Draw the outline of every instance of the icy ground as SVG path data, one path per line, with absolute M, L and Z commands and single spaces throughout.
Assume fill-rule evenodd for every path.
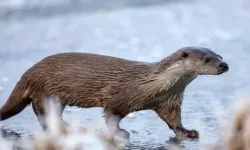
M 17 4 L 13 1 L 0 1 L 0 106 L 5 101 L 21 76 L 30 66 L 44 57 L 54 53 L 70 51 L 76 51 L 96 53 L 110 55 L 129 59 L 145 61 L 157 61 L 173 52 L 179 48 L 192 45 L 209 47 L 223 56 L 230 66 L 230 72 L 220 76 L 204 76 L 197 79 L 187 88 L 183 108 L 183 124 L 188 128 L 194 128 L 200 131 L 201 137 L 198 141 L 183 141 L 179 144 L 185 149 L 199 149 L 206 144 L 212 143 L 218 139 L 223 122 L 230 114 L 230 104 L 235 101 L 235 97 L 247 94 L 250 88 L 249 72 L 250 57 L 250 3 L 246 0 L 235 1 L 231 0 L 206 0 L 202 1 L 196 0 L 178 1 L 156 0 L 154 4 L 148 0 L 144 2 L 139 0 L 131 1 L 119 0 L 112 3 L 106 3 L 100 0 L 89 1 L 85 0 L 79 0 L 78 5 L 69 0 L 64 0 L 62 4 L 58 0 L 48 1 L 42 5 L 34 1 L 30 4 L 28 0 L 18 0 Z M 120 125 L 131 133 L 131 143 L 129 147 L 135 149 L 168 148 L 171 142 L 170 137 L 174 135 L 153 111 L 143 111 L 131 114 Z M 31 135 L 41 129 L 30 107 L 14 117 L 0 124 L 6 128 L 19 132 L 24 136 Z M 88 125 L 96 125 L 102 121 L 100 108 L 87 109 L 67 108 L 64 114 L 64 119 L 70 121 L 74 115 L 80 116 L 79 124 Z

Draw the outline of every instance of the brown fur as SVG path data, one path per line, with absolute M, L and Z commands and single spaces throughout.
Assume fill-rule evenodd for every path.
M 44 116 L 44 109 L 43 104 L 47 97 L 55 97 L 59 99 L 63 106 L 69 105 L 86 108 L 95 107 L 103 107 L 105 115 L 106 122 L 108 126 L 111 116 L 116 116 L 117 126 L 114 132 L 118 134 L 119 131 L 124 131 L 119 128 L 119 121 L 130 113 L 136 111 L 149 109 L 156 111 L 159 115 L 169 126 L 176 133 L 180 132 L 192 136 L 198 136 L 196 131 L 190 132 L 183 127 L 181 123 L 181 106 L 183 97 L 183 93 L 187 85 L 200 74 L 220 74 L 228 70 L 219 70 L 219 65 L 222 61 L 220 56 L 205 48 L 185 47 L 158 62 L 150 63 L 127 60 L 119 58 L 101 55 L 84 53 L 65 53 L 57 54 L 47 57 L 30 68 L 21 78 L 14 89 L 8 100 L 0 110 L 1 121 L 7 119 L 23 110 L 28 104 L 32 103 L 32 107 L 40 122 L 42 124 L 41 118 Z M 210 62 L 206 64 L 204 62 L 205 58 L 211 58 Z

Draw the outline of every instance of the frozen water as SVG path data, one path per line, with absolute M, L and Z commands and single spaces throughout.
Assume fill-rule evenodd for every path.
M 84 0 L 73 3 L 67 0 L 57 1 L 47 1 L 40 7 L 38 0 L 30 1 L 20 0 L 12 5 L 13 0 L 1 6 L 0 11 L 0 80 L 0 104 L 2 105 L 23 73 L 32 65 L 46 56 L 56 53 L 70 51 L 88 52 L 115 56 L 129 59 L 152 62 L 157 61 L 181 47 L 193 45 L 210 47 L 223 56 L 223 59 L 229 63 L 231 71 L 220 76 L 201 76 L 189 85 L 185 93 L 182 116 L 184 127 L 197 129 L 202 133 L 199 141 L 182 141 L 179 145 L 185 149 L 200 149 L 204 143 L 210 143 L 220 137 L 221 120 L 227 119 L 231 111 L 228 106 L 233 102 L 237 96 L 248 93 L 250 88 L 249 70 L 250 24 L 250 3 L 246 0 L 237 1 L 229 0 L 208 0 L 200 1 L 196 0 L 182 1 L 157 0 L 153 2 L 148 0 L 143 1 L 135 0 L 118 0 L 107 3 L 97 0 L 90 1 Z M 174 135 L 163 121 L 152 111 L 144 111 L 132 117 L 126 117 L 120 125 L 131 133 L 131 139 L 130 148 L 138 149 L 168 148 L 171 142 L 170 138 Z M 32 134 L 41 128 L 31 108 L 29 107 L 18 115 L 0 124 L 11 129 L 23 129 Z M 87 124 L 91 118 L 91 122 L 102 119 L 101 110 L 97 108 L 85 109 L 69 108 L 64 114 L 65 120 L 70 120 L 75 112 L 82 117 L 77 123 Z M 4 83 L 4 77 L 9 77 L 9 81 Z

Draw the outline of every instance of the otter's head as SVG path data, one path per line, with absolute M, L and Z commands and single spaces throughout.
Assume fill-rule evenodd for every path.
M 207 48 L 199 47 L 187 47 L 180 49 L 178 53 L 180 60 L 181 58 L 182 67 L 186 70 L 193 72 L 194 72 L 198 75 L 218 75 L 227 72 L 229 69 L 229 67 L 227 63 L 223 61 L 223 58 L 218 54 Z

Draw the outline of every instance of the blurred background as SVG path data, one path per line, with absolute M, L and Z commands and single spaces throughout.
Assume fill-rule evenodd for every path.
M 194 128 L 200 131 L 201 139 L 194 141 L 183 141 L 179 144 L 185 149 L 201 149 L 204 145 L 219 140 L 224 120 L 230 117 L 232 103 L 237 103 L 237 97 L 248 94 L 250 87 L 249 73 L 250 55 L 250 1 L 246 0 L 170 0 L 41 0 L 0 0 L 0 105 L 2 105 L 23 73 L 36 62 L 49 55 L 56 53 L 73 51 L 95 53 L 115 56 L 128 59 L 151 62 L 160 60 L 183 46 L 201 46 L 208 47 L 219 53 L 230 66 L 230 72 L 219 76 L 202 76 L 190 84 L 186 91 L 183 107 L 183 125 L 188 128 Z M 163 149 L 168 147 L 171 142 L 170 137 L 174 135 L 153 111 L 144 111 L 131 114 L 123 120 L 121 126 L 131 133 L 131 143 L 127 148 L 134 149 Z M 30 107 L 15 117 L 1 123 L 5 128 L 18 132 L 23 136 L 31 135 L 41 129 Z M 64 114 L 65 120 L 70 120 L 73 116 L 78 115 L 78 123 L 85 125 L 96 124 L 101 120 L 101 109 L 95 108 L 87 109 L 67 108 Z

